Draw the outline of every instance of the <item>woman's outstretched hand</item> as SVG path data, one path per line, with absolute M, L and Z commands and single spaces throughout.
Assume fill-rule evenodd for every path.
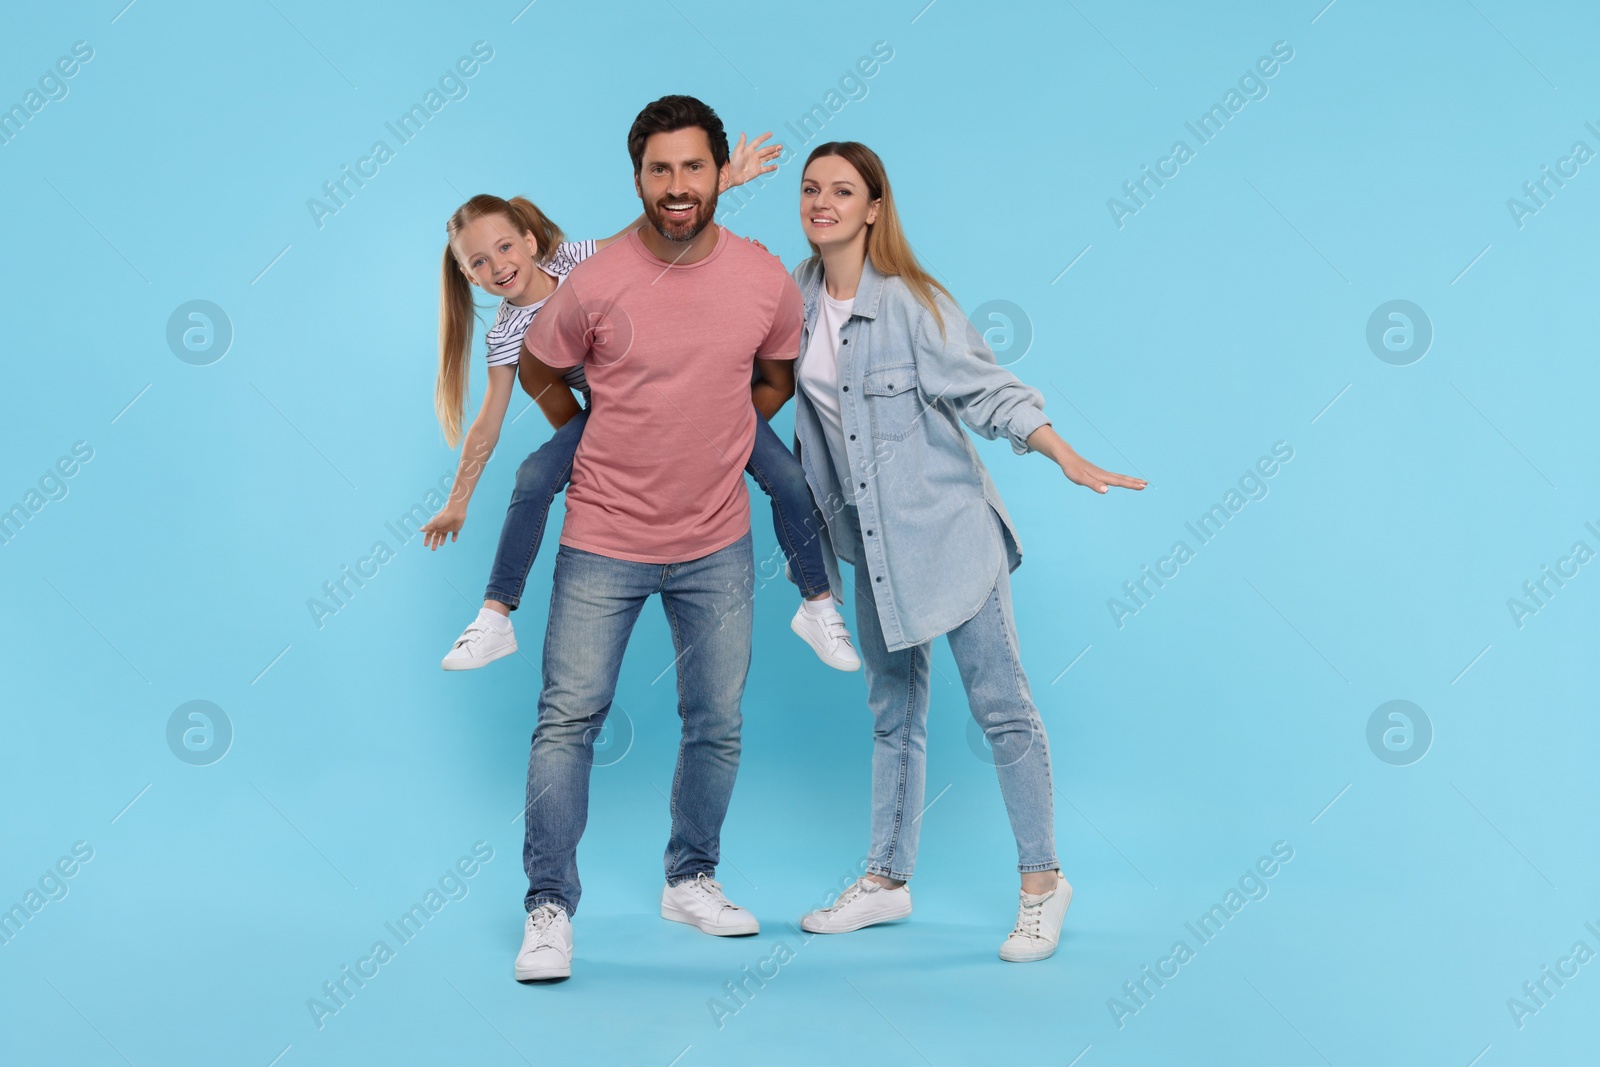
M 1074 454 L 1071 458 L 1060 463 L 1063 471 L 1069 480 L 1103 494 L 1112 486 L 1136 490 L 1141 490 L 1147 486 L 1147 480 L 1140 478 L 1134 478 L 1118 473 L 1106 471 Z
M 1068 480 L 1104 495 L 1111 486 L 1141 491 L 1148 484 L 1146 480 L 1104 470 L 1082 457 L 1048 425 L 1039 428 L 1026 440 L 1029 447 L 1047 456 L 1059 465 Z
M 746 136 L 742 131 L 730 155 L 728 184 L 720 188 L 719 192 L 745 183 L 762 174 L 778 170 L 778 164 L 770 162 L 783 152 L 783 144 L 762 145 L 772 134 L 769 130 L 754 141 L 747 144 Z

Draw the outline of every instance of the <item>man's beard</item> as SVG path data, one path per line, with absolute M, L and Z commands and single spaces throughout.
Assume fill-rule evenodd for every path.
M 670 221 L 660 207 L 660 202 L 644 205 L 647 220 L 663 238 L 673 242 L 686 243 L 698 236 L 714 217 L 717 201 L 714 195 L 709 202 L 694 198 L 699 207 L 690 219 L 680 222 Z

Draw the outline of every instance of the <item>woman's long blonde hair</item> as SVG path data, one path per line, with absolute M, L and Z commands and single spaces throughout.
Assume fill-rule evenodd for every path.
M 563 231 L 530 201 L 520 196 L 508 200 L 482 193 L 469 199 L 451 215 L 446 226 L 448 238 L 442 262 L 439 340 L 439 367 L 435 393 L 435 409 L 449 446 L 455 448 L 462 439 L 469 353 L 476 310 L 471 285 L 452 245 L 465 226 L 479 218 L 494 214 L 504 215 L 517 234 L 531 233 L 538 243 L 540 264 L 548 261 L 564 238 Z
M 886 276 L 898 276 L 904 281 L 917 300 L 932 312 L 943 336 L 944 320 L 935 303 L 935 289 L 954 302 L 954 298 L 945 287 L 923 268 L 908 243 L 901 225 L 886 170 L 879 155 L 859 141 L 821 143 L 807 158 L 806 166 L 820 157 L 837 156 L 849 162 L 858 172 L 866 184 L 869 199 L 878 201 L 877 221 L 867 227 L 866 254 L 876 271 Z M 814 255 L 820 254 L 819 246 L 807 240 Z

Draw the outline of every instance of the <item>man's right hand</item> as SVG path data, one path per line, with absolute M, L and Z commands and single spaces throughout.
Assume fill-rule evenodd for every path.
M 456 540 L 465 519 L 465 510 L 447 506 L 442 509 L 427 523 L 420 528 L 424 536 L 424 544 L 432 551 L 444 543 L 447 535 L 451 541 Z

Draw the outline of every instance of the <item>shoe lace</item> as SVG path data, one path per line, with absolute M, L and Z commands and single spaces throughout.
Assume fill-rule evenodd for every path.
M 1034 903 L 1023 899 L 1020 903 L 1018 917 L 1011 936 L 1037 939 L 1042 937 L 1041 928 L 1044 898 Z
M 871 891 L 872 886 L 868 879 L 863 877 L 858 879 L 839 896 L 833 904 L 823 910 L 830 913 L 837 912 Z
M 720 883 L 716 881 L 706 872 L 699 872 L 692 881 L 688 883 L 688 888 L 700 896 L 709 903 L 723 909 L 733 909 L 737 908 L 723 894 Z
M 533 935 L 532 948 L 553 947 L 556 942 L 554 926 L 558 908 L 552 904 L 543 904 L 528 915 L 528 926 Z

